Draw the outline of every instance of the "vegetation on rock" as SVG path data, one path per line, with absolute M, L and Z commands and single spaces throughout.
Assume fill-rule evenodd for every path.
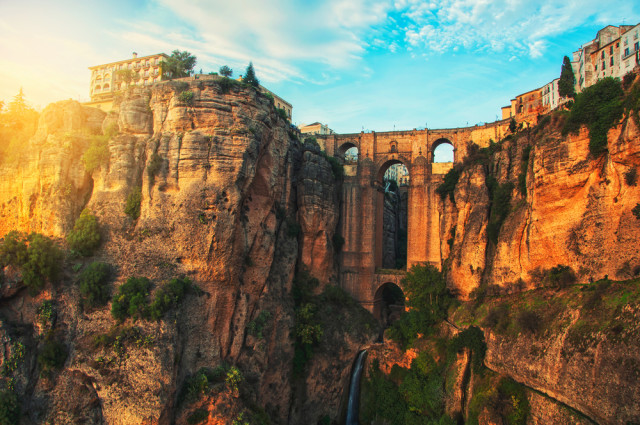
M 108 302 L 110 295 L 110 289 L 108 283 L 112 273 L 111 268 L 108 264 L 100 262 L 93 262 L 86 267 L 81 273 L 78 279 L 78 285 L 82 298 L 82 302 L 85 308 L 91 308 L 103 306 Z
M 142 195 L 141 187 L 137 185 L 127 197 L 125 206 L 124 211 L 131 219 L 136 220 L 138 219 L 140 215 Z
M 572 66 L 569 57 L 564 56 L 560 77 L 558 84 L 558 92 L 560 97 L 566 97 L 575 98 L 576 95 L 575 90 L 575 83 L 576 81 Z
M 67 241 L 72 251 L 83 256 L 91 256 L 101 243 L 101 237 L 97 217 L 91 213 L 88 209 L 84 209 L 75 223 L 73 230 L 67 235 Z
M 163 75 L 168 79 L 187 77 L 192 73 L 197 61 L 197 57 L 186 51 L 174 50 L 169 57 L 161 62 L 161 67 Z
M 243 83 L 247 84 L 253 87 L 258 88 L 260 85 L 259 81 L 256 76 L 252 62 L 250 62 L 246 69 L 245 74 L 243 78 Z

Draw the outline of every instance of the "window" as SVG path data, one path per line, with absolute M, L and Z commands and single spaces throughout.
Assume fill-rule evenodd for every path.
M 638 42 L 637 41 L 634 45 L 634 50 L 636 51 L 640 50 L 640 43 Z
M 630 52 L 628 47 L 626 49 L 625 47 L 624 53 L 625 58 L 627 56 L 629 56 Z
M 604 60 L 602 63 L 602 70 L 604 71 L 606 68 L 606 63 Z
M 614 58 L 613 55 L 610 59 L 610 66 L 614 66 Z
M 601 52 L 601 58 L 603 58 L 604 60 L 605 56 L 605 52 L 603 49 Z
M 613 55 L 613 46 L 614 45 L 610 46 L 610 55 Z

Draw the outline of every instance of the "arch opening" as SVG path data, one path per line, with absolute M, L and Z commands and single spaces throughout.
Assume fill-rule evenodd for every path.
M 451 141 L 447 139 L 442 138 L 433 143 L 433 163 L 453 163 L 455 158 L 454 157 L 454 147 Z
M 395 321 L 399 319 L 405 310 L 405 296 L 401 288 L 391 282 L 387 282 L 380 286 L 375 293 L 374 302 L 374 316 L 383 325 L 383 329 L 389 326 Z
M 348 142 L 340 146 L 338 150 L 338 156 L 343 159 L 347 163 L 354 163 L 358 161 L 359 152 L 358 148 L 354 143 Z
M 402 161 L 393 159 L 386 162 L 380 169 L 378 174 L 380 186 L 376 215 L 376 267 L 383 269 L 405 269 L 407 262 L 408 199 L 409 195 L 409 170 Z

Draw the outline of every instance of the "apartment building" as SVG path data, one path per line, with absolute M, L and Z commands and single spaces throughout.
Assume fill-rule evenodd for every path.
M 620 49 L 619 47 L 620 55 L 619 61 L 620 67 L 620 75 L 623 76 L 630 72 L 634 68 L 640 64 L 640 41 L 639 37 L 640 29 L 640 23 L 627 31 L 620 37 Z
M 336 133 L 326 125 L 319 122 L 316 122 L 311 124 L 305 125 L 301 125 L 299 129 L 302 134 L 315 135 L 328 135 Z

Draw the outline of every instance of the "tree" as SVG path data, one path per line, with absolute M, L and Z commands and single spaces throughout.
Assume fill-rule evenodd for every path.
M 229 67 L 227 65 L 223 65 L 219 70 L 219 74 L 225 77 L 231 77 L 233 73 L 233 70 Z
M 514 118 L 512 116 L 509 125 L 509 129 L 511 133 L 515 133 L 517 129 L 517 124 Z
M 116 81 L 120 81 L 124 82 L 128 85 L 136 81 L 140 78 L 139 74 L 130 69 L 124 69 L 116 71 L 115 75 L 116 77 Z
M 575 98 L 576 95 L 575 90 L 575 85 L 576 81 L 574 73 L 572 68 L 570 59 L 566 56 L 564 56 L 563 64 L 561 69 L 561 73 L 558 85 L 559 93 L 560 97 L 568 97 Z
M 243 79 L 243 82 L 252 86 L 256 88 L 258 88 L 260 84 L 259 81 L 256 77 L 252 62 L 250 62 L 245 72 L 245 75 Z
M 161 68 L 164 76 L 169 79 L 185 77 L 190 75 L 194 68 L 197 60 L 197 58 L 189 52 L 185 51 L 174 50 L 171 55 L 171 56 L 161 62 Z
M 101 239 L 97 218 L 88 209 L 84 209 L 81 213 L 80 217 L 76 220 L 74 227 L 67 237 L 67 240 L 72 250 L 83 256 L 91 256 L 100 243 Z

